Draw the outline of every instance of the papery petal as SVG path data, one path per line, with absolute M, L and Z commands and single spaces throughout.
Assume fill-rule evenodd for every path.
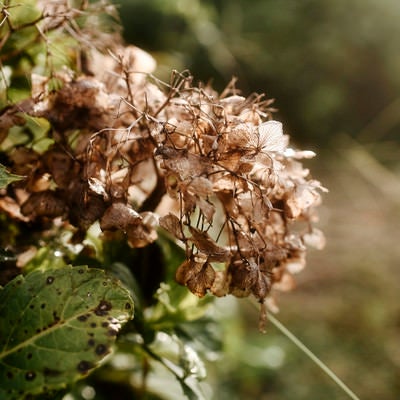
M 271 120 L 263 123 L 258 126 L 259 141 L 258 145 L 263 151 L 272 152 L 283 152 L 288 144 L 288 139 L 283 133 L 282 123 L 278 121 Z
M 186 286 L 190 289 L 192 293 L 199 297 L 203 297 L 206 293 L 212 286 L 214 282 L 215 278 L 215 272 L 209 263 L 204 263 L 200 271 L 191 278 L 186 282 Z
M 193 227 L 188 227 L 192 235 L 190 239 L 194 244 L 197 248 L 197 249 L 208 257 L 209 261 L 222 262 L 227 261 L 230 255 L 229 249 L 220 246 L 209 236 L 207 232 L 204 232 L 198 229 Z
M 183 234 L 182 227 L 181 223 L 179 219 L 176 215 L 170 213 L 165 216 L 161 217 L 159 220 L 160 227 L 164 228 L 166 230 L 178 239 L 183 240 L 185 239 Z
M 325 237 L 322 231 L 316 228 L 313 228 L 312 231 L 303 235 L 303 239 L 305 244 L 309 246 L 311 246 L 319 250 L 321 250 L 325 247 L 326 241 Z

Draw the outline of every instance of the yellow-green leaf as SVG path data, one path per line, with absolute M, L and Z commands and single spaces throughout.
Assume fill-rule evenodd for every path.
M 5 167 L 1 164 L 0 165 L 0 189 L 7 187 L 10 183 L 23 179 L 25 177 L 17 175 L 9 173 Z

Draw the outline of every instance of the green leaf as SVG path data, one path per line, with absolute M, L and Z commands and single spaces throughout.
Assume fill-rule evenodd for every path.
M 1 164 L 0 165 L 0 189 L 7 187 L 10 183 L 23 179 L 25 177 L 17 175 L 9 173 L 5 167 Z
M 86 376 L 101 364 L 107 354 L 111 352 L 117 334 L 121 328 L 133 315 L 133 302 L 129 293 L 118 280 L 109 276 L 103 270 L 69 266 L 63 268 L 44 271 L 36 270 L 25 277 L 19 276 L 4 287 L 0 292 L 0 399 L 18 399 L 62 388 L 71 383 Z
M 145 348 L 151 356 L 169 370 L 175 377 L 178 381 L 185 396 L 191 400 L 201 400 L 206 398 L 203 393 L 203 389 L 200 383 L 206 376 L 205 365 L 194 348 L 190 345 L 182 341 L 177 335 L 159 331 L 155 339 L 152 344 Z
M 39 248 L 34 256 L 34 257 L 27 262 L 24 267 L 24 273 L 27 274 L 38 269 L 43 271 L 47 270 L 63 268 L 67 266 L 63 256 L 64 256 L 63 252 L 59 252 L 54 248 L 53 248 L 50 243 L 46 246 Z

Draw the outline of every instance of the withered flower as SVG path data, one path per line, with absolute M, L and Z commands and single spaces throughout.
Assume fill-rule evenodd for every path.
M 176 272 L 176 280 L 199 297 L 209 293 L 219 296 L 230 294 L 240 297 L 253 295 L 261 304 L 268 301 L 272 289 L 288 290 L 294 286 L 292 276 L 305 266 L 306 244 L 321 248 L 325 242 L 322 233 L 312 226 L 316 218 L 315 211 L 325 190 L 300 163 L 302 159 L 314 156 L 314 152 L 291 149 L 281 123 L 272 119 L 271 101 L 257 94 L 246 98 L 239 95 L 233 81 L 221 95 L 210 87 L 194 86 L 191 74 L 173 71 L 170 84 L 161 82 L 152 76 L 155 64 L 151 56 L 133 46 L 124 47 L 120 38 L 115 35 L 115 42 L 106 44 L 107 48 L 101 48 L 101 42 L 95 41 L 97 48 L 90 47 L 88 39 L 80 50 L 85 61 L 85 69 L 53 71 L 52 78 L 59 81 L 59 90 L 50 90 L 50 78 L 32 75 L 32 98 L 7 109 L 7 125 L 23 123 L 15 120 L 16 111 L 22 109 L 28 115 L 47 119 L 52 127 L 47 134 L 54 143 L 41 153 L 18 149 L 8 155 L 11 172 L 23 172 L 28 178 L 18 186 L 24 193 L 24 202 L 6 192 L 0 194 L 0 208 L 24 221 L 40 217 L 55 218 L 61 216 L 84 233 L 97 220 L 104 232 L 118 230 L 124 232 L 130 247 L 143 247 L 157 240 L 157 228 L 165 228 L 186 250 L 186 259 Z

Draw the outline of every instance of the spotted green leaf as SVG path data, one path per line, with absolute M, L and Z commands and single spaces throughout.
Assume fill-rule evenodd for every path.
M 0 399 L 20 399 L 62 388 L 71 383 L 86 376 L 99 365 L 110 352 L 120 329 L 133 315 L 133 302 L 129 293 L 118 280 L 107 275 L 103 270 L 84 267 L 66 267 L 44 271 L 36 270 L 25 277 L 18 276 L 0 291 Z

